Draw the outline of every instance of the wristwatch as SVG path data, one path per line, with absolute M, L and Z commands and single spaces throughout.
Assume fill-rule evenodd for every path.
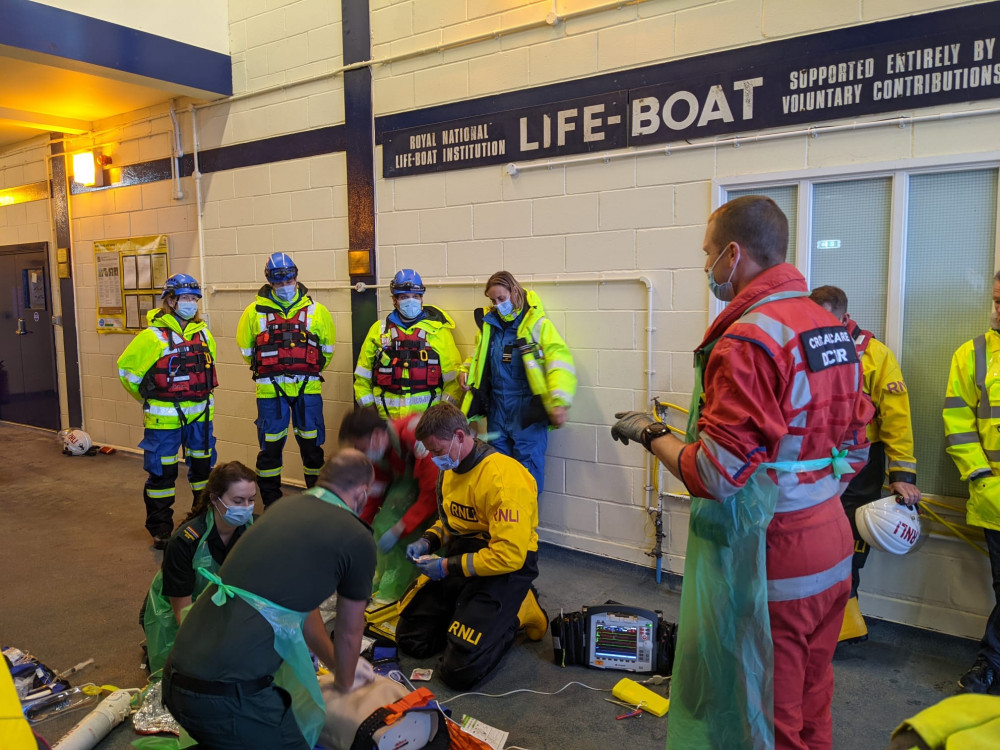
M 651 452 L 651 444 L 654 440 L 663 436 L 669 434 L 670 430 L 668 426 L 662 422 L 655 421 L 644 428 L 641 434 L 641 441 L 645 448 Z

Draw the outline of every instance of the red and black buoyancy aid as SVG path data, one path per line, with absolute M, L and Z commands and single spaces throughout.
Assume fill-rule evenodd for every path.
M 167 347 L 162 355 L 146 373 L 138 391 L 145 398 L 166 401 L 195 401 L 207 399 L 214 388 L 218 386 L 217 374 L 206 339 L 202 331 L 198 331 L 190 340 L 185 340 L 169 328 L 160 328 L 167 341 Z
M 426 342 L 427 333 L 424 329 L 416 328 L 410 333 L 406 333 L 396 325 L 391 324 L 383 331 L 381 348 L 375 358 L 374 377 L 375 384 L 385 391 L 399 393 L 404 391 L 417 392 L 441 389 L 443 382 L 440 355 Z
M 262 331 L 256 336 L 251 367 L 255 377 L 289 374 L 300 374 L 315 375 L 321 372 L 325 363 L 318 337 L 307 328 L 307 308 L 303 307 L 292 317 L 284 317 L 276 312 L 273 308 L 258 306 L 256 311 L 266 315 Z

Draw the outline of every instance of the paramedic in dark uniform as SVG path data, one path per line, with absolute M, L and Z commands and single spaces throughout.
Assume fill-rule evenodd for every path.
M 842 494 L 841 500 L 853 531 L 855 548 L 852 564 L 852 590 L 845 611 L 839 641 L 851 643 L 866 640 L 869 633 L 857 599 L 861 570 L 866 563 L 870 548 L 857 531 L 855 515 L 858 508 L 890 494 L 897 494 L 904 504 L 911 506 L 919 502 L 921 494 L 916 485 L 916 459 L 914 454 L 910 407 L 907 390 L 898 362 L 890 349 L 849 317 L 847 296 L 840 288 L 828 285 L 815 288 L 809 297 L 839 319 L 851 335 L 863 368 L 863 392 L 871 398 L 876 414 L 866 429 L 870 447 L 868 462 L 852 479 Z M 883 491 L 886 475 L 886 459 L 888 459 L 888 493 Z
M 347 448 L 332 456 L 323 466 L 315 486 L 274 506 L 243 535 L 204 594 L 196 601 L 181 626 L 164 673 L 163 702 L 192 737 L 206 748 L 308 749 L 314 745 L 324 721 L 324 708 L 309 650 L 333 671 L 336 689 L 345 693 L 373 678 L 371 665 L 358 658 L 375 563 L 375 544 L 369 528 L 357 518 L 374 477 L 371 462 L 359 451 Z M 332 643 L 317 607 L 336 591 L 338 595 L 337 616 Z
M 416 436 L 422 442 L 441 471 L 438 502 L 439 518 L 419 540 L 407 546 L 407 555 L 429 580 L 409 600 L 405 596 L 395 636 L 402 652 L 421 659 L 444 650 L 439 667 L 442 680 L 453 689 L 466 690 L 477 684 L 497 665 L 512 644 L 521 624 L 530 638 L 538 641 L 546 630 L 548 620 L 538 604 L 531 582 L 537 577 L 537 491 L 533 477 L 520 463 L 473 437 L 466 418 L 456 406 L 443 403 L 428 408 L 417 427 Z
M 747 195 L 724 204 L 709 217 L 703 245 L 708 286 L 717 299 L 729 303 L 709 328 L 696 353 L 696 381 L 686 442 L 672 436 L 663 424 L 640 412 L 619 413 L 612 437 L 640 442 L 686 485 L 693 497 L 672 688 L 668 749 L 733 746 L 716 741 L 725 725 L 759 745 L 785 750 L 830 750 L 832 744 L 833 657 L 850 587 L 853 538 L 838 495 L 867 459 L 865 428 L 874 413 L 870 400 L 861 393 L 861 369 L 851 337 L 836 318 L 809 300 L 805 278 L 786 261 L 788 230 L 787 218 L 769 197 Z

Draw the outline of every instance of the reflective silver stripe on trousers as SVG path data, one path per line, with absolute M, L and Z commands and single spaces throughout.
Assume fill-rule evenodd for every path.
M 792 578 L 768 580 L 767 585 L 769 602 L 778 602 L 804 599 L 822 593 L 837 584 L 850 578 L 852 555 L 848 556 L 827 570 L 814 574 Z

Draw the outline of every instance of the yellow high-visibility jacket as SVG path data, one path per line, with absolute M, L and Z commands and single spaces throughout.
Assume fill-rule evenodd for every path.
M 403 321 L 396 315 L 391 314 L 381 321 L 376 321 L 370 328 L 359 355 L 354 375 L 354 393 L 356 402 L 362 407 L 375 405 L 384 418 L 395 419 L 425 411 L 433 402 L 441 400 L 459 405 L 462 391 L 456 379 L 462 360 L 453 337 L 454 321 L 447 313 L 434 306 L 426 305 L 423 309 L 428 315 L 409 327 L 396 324 Z M 413 389 L 404 387 L 399 390 L 385 389 L 375 383 L 375 372 L 384 349 L 391 347 L 393 337 L 396 332 L 411 336 L 416 331 L 422 331 L 427 344 L 439 357 L 443 384 L 441 388 L 430 390 Z
M 931 750 L 982 750 L 1000 747 L 1000 696 L 973 694 L 963 694 L 948 697 L 903 722 L 893 733 L 894 738 L 904 730 L 913 730 Z
M 305 285 L 298 283 L 299 296 L 286 312 L 271 295 L 271 287 L 267 283 L 260 288 L 254 302 L 245 309 L 238 324 L 236 339 L 243 358 L 248 364 L 252 364 L 256 338 L 266 327 L 266 319 L 269 312 L 291 318 L 306 308 L 306 329 L 317 336 L 324 359 L 322 370 L 327 368 L 334 352 L 336 339 L 335 325 L 328 309 L 323 305 L 312 300 Z M 274 398 L 279 395 L 275 387 L 275 382 L 286 395 L 294 397 L 301 394 L 320 394 L 322 382 L 319 375 L 288 374 L 255 378 L 257 398 Z
M 911 413 L 906 385 L 897 361 L 890 349 L 852 321 L 849 321 L 848 330 L 855 342 L 863 367 L 863 392 L 870 396 L 876 411 L 875 416 L 868 426 L 866 431 L 869 442 L 883 442 L 888 460 L 889 481 L 916 484 L 916 459 L 914 454 Z
M 40 746 L 35 740 L 29 724 L 25 716 L 12 678 L 6 664 L 2 663 L 0 667 L 0 748 L 7 750 L 36 750 Z
M 449 558 L 448 569 L 452 575 L 475 576 L 498 575 L 517 571 L 524 565 L 527 553 L 538 550 L 537 524 L 538 520 L 536 483 L 532 476 L 520 463 L 477 440 L 472 454 L 463 461 L 472 463 L 471 469 L 461 464 L 457 469 L 441 472 L 438 482 L 438 519 L 422 536 L 430 541 L 432 550 L 443 547 L 446 553 L 448 541 L 455 537 L 472 536 L 487 541 L 489 545 L 475 552 Z
M 559 406 L 570 407 L 576 392 L 577 380 L 572 354 L 550 319 L 546 317 L 540 298 L 533 290 L 527 290 L 525 304 L 527 309 L 518 327 L 517 336 L 531 344 L 530 351 L 521 352 L 531 392 L 540 397 L 547 411 Z M 477 335 L 473 353 L 463 364 L 461 369 L 468 375 L 467 384 L 471 389 L 477 389 L 483 381 L 488 355 L 491 326 L 484 323 Z M 466 392 L 462 405 L 463 412 L 468 415 L 473 402 L 474 391 Z M 485 307 L 482 314 L 488 313 L 492 308 Z
M 165 314 L 160 308 L 147 311 L 148 327 L 135 336 L 117 361 L 121 383 L 132 397 L 143 404 L 144 418 L 144 427 L 148 429 L 179 429 L 181 425 L 180 409 L 186 423 L 206 418 L 211 421 L 214 416 L 214 399 L 211 395 L 205 400 L 184 400 L 176 403 L 153 398 L 145 399 L 140 393 L 140 387 L 146 374 L 164 354 L 170 345 L 167 329 L 189 342 L 199 331 L 204 336 L 213 366 L 216 358 L 216 342 L 204 321 L 190 321 L 182 331 L 180 321 L 174 314 Z
M 965 343 L 956 350 L 952 359 L 943 414 L 946 438 L 946 450 L 959 470 L 962 480 L 978 479 L 982 476 L 1000 475 L 1000 333 L 990 328 L 985 334 Z M 991 497 L 987 493 L 972 492 L 967 508 L 968 524 L 1000 529 L 1000 492 Z

